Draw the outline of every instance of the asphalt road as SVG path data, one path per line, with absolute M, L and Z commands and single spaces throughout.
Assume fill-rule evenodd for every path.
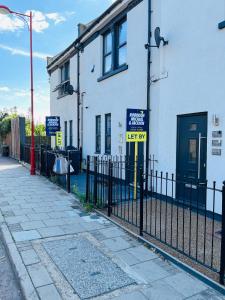
M 19 288 L 13 271 L 3 244 L 1 234 L 0 236 L 0 300 L 23 300 L 20 289 Z

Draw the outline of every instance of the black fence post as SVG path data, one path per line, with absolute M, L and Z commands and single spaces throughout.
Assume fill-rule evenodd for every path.
M 89 198 L 90 194 L 89 196 L 90 184 L 90 156 L 87 156 L 87 162 L 86 177 L 86 203 L 90 202 L 89 201 Z
M 222 233 L 221 244 L 221 248 L 220 265 L 220 282 L 223 286 L 224 285 L 224 281 L 225 267 L 225 181 L 223 182 L 222 195 L 222 230 L 221 235 Z
M 111 215 L 111 211 L 112 197 L 112 163 L 110 158 L 108 165 L 108 217 L 112 216 Z
M 140 225 L 139 232 L 140 236 L 143 236 L 143 220 L 144 216 L 143 216 L 144 214 L 143 209 L 144 193 L 144 177 L 143 170 L 141 167 L 140 172 Z
M 97 175 L 98 177 L 97 170 L 97 157 L 94 157 L 94 204 L 96 207 L 97 201 Z
M 68 160 L 67 175 L 67 192 L 70 193 L 71 191 L 70 187 L 71 183 L 70 185 L 71 182 L 70 171 L 71 160 L 70 162 L 70 151 L 68 151 Z

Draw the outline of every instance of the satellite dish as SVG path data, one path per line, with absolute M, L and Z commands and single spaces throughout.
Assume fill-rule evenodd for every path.
M 73 95 L 74 91 L 75 92 L 73 87 L 70 83 L 70 85 L 68 85 L 66 90 L 69 95 Z
M 157 27 L 156 26 L 154 34 L 155 38 L 156 46 L 159 48 L 162 40 L 164 46 L 168 44 L 168 41 L 164 41 L 166 40 L 162 37 L 161 37 L 160 33 L 160 29 L 161 28 Z

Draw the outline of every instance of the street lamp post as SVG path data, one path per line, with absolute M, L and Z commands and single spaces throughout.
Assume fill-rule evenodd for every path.
M 31 139 L 30 158 L 30 165 L 31 165 L 30 169 L 30 173 L 31 175 L 35 175 L 35 149 L 34 130 L 34 98 L 33 79 L 33 52 L 32 37 L 33 39 L 32 32 L 32 13 L 31 11 L 29 15 L 21 13 L 16 12 L 11 10 L 7 7 L 3 5 L 0 5 L 0 14 L 12 14 L 21 17 L 27 25 L 27 20 L 24 18 L 29 18 L 29 26 L 28 24 L 30 35 L 30 77 L 31 83 L 30 81 L 31 87 L 31 135 Z

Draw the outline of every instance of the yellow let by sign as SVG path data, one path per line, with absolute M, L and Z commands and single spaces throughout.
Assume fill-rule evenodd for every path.
M 147 140 L 147 132 L 126 132 L 126 141 L 129 142 L 146 142 Z
M 60 146 L 59 147 L 63 146 L 63 134 L 60 130 L 60 132 L 56 132 L 56 146 Z

